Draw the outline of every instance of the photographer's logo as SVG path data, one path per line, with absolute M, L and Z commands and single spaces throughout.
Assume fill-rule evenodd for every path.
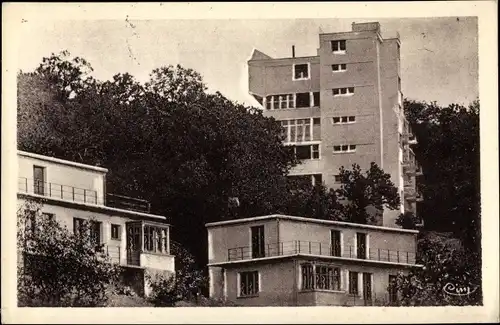
M 471 294 L 475 292 L 479 287 L 478 285 L 467 285 L 448 282 L 443 288 L 443 290 L 446 294 L 454 296 L 466 296 Z

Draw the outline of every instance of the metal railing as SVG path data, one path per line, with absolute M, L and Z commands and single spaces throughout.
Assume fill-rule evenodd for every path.
M 298 254 L 306 254 L 324 256 L 331 256 L 364 260 L 394 262 L 398 263 L 415 264 L 416 258 L 415 252 L 411 252 L 394 250 L 377 248 L 360 248 L 352 246 L 343 246 L 342 249 L 338 246 L 332 246 L 328 243 L 324 243 L 307 241 L 289 241 L 270 244 L 265 244 L 261 249 L 256 251 L 250 246 L 232 248 L 228 249 L 228 261 L 247 260 L 257 258 L 283 256 Z
M 128 210 L 149 213 L 150 211 L 150 203 L 146 200 L 138 199 L 115 194 L 107 193 L 105 199 L 102 195 L 98 195 L 97 191 L 92 189 L 88 189 L 50 182 L 45 182 L 40 180 L 23 177 L 18 177 L 18 190 L 22 193 L 33 194 L 70 201 L 83 203 L 87 203 L 112 207 Z
M 18 177 L 18 189 L 20 192 L 40 195 L 52 198 L 56 198 L 70 201 L 104 205 L 104 201 L 103 198 L 98 196 L 96 191 L 91 189 L 87 189 L 49 182 L 45 182 L 35 179 L 30 179 L 23 177 Z

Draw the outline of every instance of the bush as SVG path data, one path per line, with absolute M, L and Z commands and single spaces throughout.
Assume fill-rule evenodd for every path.
M 92 235 L 92 220 L 84 222 L 79 229 L 79 234 L 74 234 L 54 220 L 41 212 L 41 202 L 29 201 L 18 210 L 17 216 L 18 220 L 17 243 L 22 260 L 22 264 L 18 264 L 18 306 L 42 307 L 59 306 L 102 306 L 106 303 L 108 286 L 114 283 L 118 276 L 118 269 L 110 262 L 101 245 L 96 244 Z

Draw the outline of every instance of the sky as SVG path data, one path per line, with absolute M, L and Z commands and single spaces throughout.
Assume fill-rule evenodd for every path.
M 478 26 L 476 17 L 446 17 L 440 18 L 378 19 L 280 19 L 136 20 L 131 19 L 115 20 L 59 20 L 29 21 L 23 24 L 23 38 L 30 41 L 20 43 L 18 59 L 19 70 L 31 71 L 38 66 L 43 57 L 65 50 L 90 62 L 94 70 L 94 77 L 104 81 L 116 74 L 128 72 L 141 82 L 146 81 L 152 69 L 167 65 L 179 65 L 199 71 L 211 92 L 219 91 L 230 99 L 249 105 L 258 105 L 248 93 L 247 61 L 255 48 L 273 57 L 290 57 L 292 44 L 296 49 L 296 56 L 316 55 L 319 40 L 318 33 L 350 31 L 352 22 L 380 21 L 383 37 L 389 37 L 399 32 L 401 40 L 401 58 L 402 90 L 405 97 L 418 100 L 435 101 L 443 105 L 454 103 L 468 104 L 478 97 Z

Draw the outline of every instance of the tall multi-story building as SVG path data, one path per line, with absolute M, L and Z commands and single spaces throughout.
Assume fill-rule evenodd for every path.
M 76 233 L 84 220 L 92 220 L 92 238 L 96 240 L 96 244 L 102 244 L 112 262 L 122 267 L 122 281 L 141 295 L 148 295 L 150 288 L 146 279 L 146 274 L 174 274 L 174 256 L 170 254 L 170 227 L 164 216 L 151 214 L 149 203 L 145 201 L 106 193 L 106 177 L 107 169 L 22 151 L 18 151 L 18 203 L 21 207 L 28 200 L 44 199 L 40 217 L 52 218 Z M 22 252 L 18 252 L 18 262 L 23 263 Z M 38 217 L 33 213 L 33 218 Z
M 416 263 L 417 230 L 407 230 L 403 229 L 281 215 L 270 215 L 259 217 L 217 222 L 207 224 L 208 236 L 208 251 L 210 286 L 210 297 L 229 301 L 244 306 L 299 306 L 332 305 L 342 306 L 387 305 L 397 302 L 400 294 L 389 286 L 399 272 L 406 273 L 412 268 L 419 267 Z
M 394 38 L 382 38 L 379 22 L 352 24 L 352 31 L 320 34 L 317 56 L 295 57 L 295 48 L 292 48 L 292 58 L 273 58 L 255 49 L 248 63 L 250 93 L 262 107 L 266 116 L 273 117 L 281 123 L 286 135 L 285 143 L 294 147 L 295 155 L 303 162 L 292 170 L 290 176 L 310 179 L 313 183 L 322 182 L 328 187 L 335 188 L 340 184 L 339 169 L 342 165 L 348 169 L 355 163 L 366 171 L 372 161 L 391 175 L 391 179 L 400 190 L 402 203 L 400 211 L 384 211 L 383 218 L 378 218 L 378 224 L 395 228 L 395 220 L 401 212 L 410 211 L 416 214 L 416 202 L 422 198 L 417 191 L 415 178 L 421 171 L 410 145 L 417 143 L 404 116 L 401 87 L 399 34 Z

